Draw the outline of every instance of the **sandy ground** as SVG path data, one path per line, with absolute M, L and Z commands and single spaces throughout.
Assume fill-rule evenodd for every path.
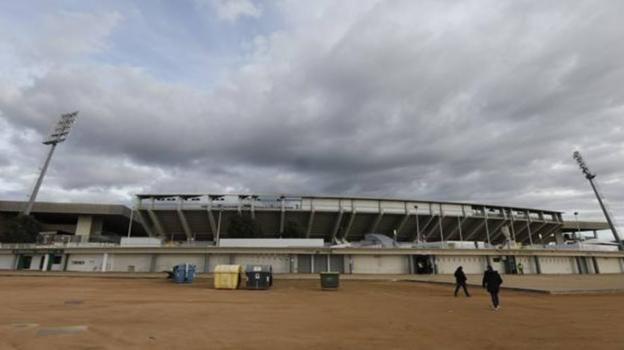
M 453 297 L 450 286 L 408 282 L 377 281 L 343 281 L 338 291 L 321 291 L 316 280 L 277 280 L 273 289 L 266 291 L 227 291 L 211 289 L 211 280 L 201 279 L 190 285 L 177 285 L 162 279 L 80 278 L 62 277 L 15 277 L 1 276 L 0 281 L 0 349 L 385 349 L 624 349 L 624 294 L 586 295 L 552 295 L 511 291 L 502 291 L 502 310 L 492 312 L 488 306 L 489 297 L 480 289 L 472 287 L 473 298 Z

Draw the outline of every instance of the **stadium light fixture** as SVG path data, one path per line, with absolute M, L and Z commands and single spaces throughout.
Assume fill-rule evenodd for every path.
M 78 113 L 77 111 L 71 113 L 63 114 L 57 123 L 53 127 L 51 131 L 42 143 L 45 145 L 51 145 L 51 146 L 40 173 L 29 199 L 27 206 L 23 214 L 26 215 L 30 215 L 35 200 L 50 162 L 52 156 L 57 144 L 64 142 L 68 136 L 74 123 L 75 123 Z
M 573 153 L 573 157 L 577 162 L 581 170 L 590 184 L 597 198 L 604 215 L 611 229 L 613 235 L 620 250 L 624 250 L 624 244 L 621 239 L 615 225 L 599 191 L 594 183 L 594 179 L 596 176 L 596 174 L 592 173 L 578 150 Z

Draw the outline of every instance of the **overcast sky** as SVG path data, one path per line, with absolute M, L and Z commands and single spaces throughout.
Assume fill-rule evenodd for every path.
M 0 199 L 27 199 L 47 150 L 40 142 L 61 113 L 80 110 L 79 119 L 68 141 L 58 147 L 38 199 L 54 201 L 128 203 L 136 192 L 262 192 L 381 196 L 436 200 L 469 201 L 560 210 L 588 219 L 602 219 L 596 200 L 571 156 L 576 149 L 585 156 L 620 223 L 624 221 L 624 1 L 362 1 L 262 1 L 240 0 L 82 1 L 0 1 Z

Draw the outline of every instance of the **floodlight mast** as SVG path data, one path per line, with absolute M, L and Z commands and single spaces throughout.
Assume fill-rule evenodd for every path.
M 78 111 L 76 111 L 71 113 L 63 114 L 57 123 L 55 124 L 47 138 L 43 142 L 44 145 L 51 145 L 50 149 L 47 155 L 46 159 L 30 196 L 29 201 L 23 215 L 30 215 L 35 200 L 44 177 L 57 144 L 64 142 L 68 136 L 77 117 Z
M 613 235 L 617 242 L 619 250 L 624 250 L 624 244 L 621 239 L 615 226 L 610 214 L 605 205 L 603 201 L 602 197 L 594 183 L 593 179 L 596 177 L 596 174 L 592 173 L 586 164 L 579 151 L 575 151 L 573 154 L 573 157 L 577 162 L 579 166 L 586 178 L 589 182 L 596 196 L 609 225 Z

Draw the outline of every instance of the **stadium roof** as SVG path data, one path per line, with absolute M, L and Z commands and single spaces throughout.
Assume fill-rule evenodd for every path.
M 254 219 L 260 228 L 263 237 L 271 238 L 292 235 L 293 227 L 298 228 L 297 236 L 309 238 L 321 238 L 333 242 L 340 242 L 360 240 L 368 233 L 380 233 L 391 237 L 396 233 L 398 241 L 435 241 L 454 240 L 485 241 L 494 244 L 504 243 L 506 235 L 521 243 L 540 243 L 554 240 L 556 235 L 570 229 L 571 224 L 564 222 L 560 211 L 510 206 L 442 201 L 428 201 L 404 199 L 346 196 L 297 195 L 293 194 L 211 194 L 159 193 L 159 194 L 137 194 L 137 212 L 146 229 L 151 235 L 177 239 L 215 240 L 226 237 L 237 237 L 237 233 L 230 229 L 230 222 L 237 216 L 246 215 Z M 603 223 L 582 222 L 581 230 L 603 229 Z

